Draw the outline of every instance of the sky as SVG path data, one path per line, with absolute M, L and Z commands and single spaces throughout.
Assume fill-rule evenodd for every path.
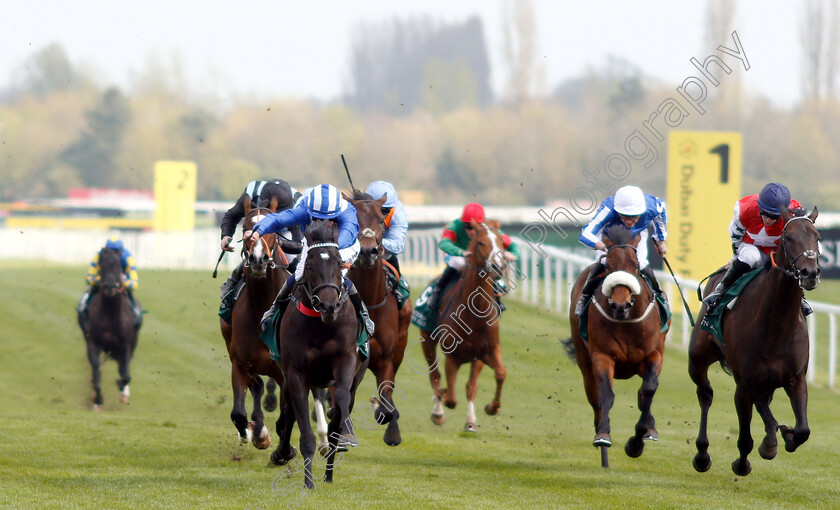
M 239 2 L 212 0 L 145 0 L 139 3 L 115 0 L 23 1 L 5 2 L 0 23 L 0 88 L 5 87 L 30 55 L 52 43 L 60 43 L 73 63 L 95 71 L 101 82 L 127 88 L 133 76 L 145 69 L 151 57 L 165 62 L 178 58 L 192 87 L 215 96 L 300 97 L 328 101 L 341 95 L 348 83 L 351 43 L 358 30 L 393 19 L 423 16 L 443 22 L 462 22 L 474 14 L 482 18 L 491 64 L 494 93 L 499 94 L 504 89 L 503 24 L 512 9 L 512 0 L 254 0 Z M 655 79 L 677 88 L 688 76 L 699 74 L 689 61 L 692 56 L 702 61 L 716 50 L 704 42 L 706 2 L 683 0 L 533 0 L 537 29 L 537 42 L 549 89 L 592 68 L 604 68 L 608 55 L 627 59 Z M 751 69 L 738 69 L 747 91 L 763 95 L 779 107 L 791 107 L 801 96 L 800 2 L 776 0 L 737 0 L 734 24 Z M 718 43 L 734 49 L 731 37 Z

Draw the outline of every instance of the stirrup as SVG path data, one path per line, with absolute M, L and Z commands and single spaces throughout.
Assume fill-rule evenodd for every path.
M 273 303 L 270 308 L 264 313 L 260 321 L 260 328 L 261 332 L 265 330 L 268 326 L 273 316 L 276 311 L 276 307 Z
M 584 294 L 581 294 L 575 308 L 575 314 L 578 318 L 582 315 L 585 310 L 585 305 L 587 300 L 592 297 Z

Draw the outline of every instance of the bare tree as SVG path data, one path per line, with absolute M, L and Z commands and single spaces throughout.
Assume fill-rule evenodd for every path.
M 803 53 L 803 90 L 805 98 L 814 101 L 819 101 L 836 93 L 835 84 L 838 72 L 838 46 L 840 46 L 840 7 L 837 0 L 806 0 L 800 30 L 800 35 Z
M 538 59 L 537 31 L 532 0 L 514 0 L 514 6 L 507 5 L 507 11 L 514 11 L 505 18 L 509 20 L 504 24 L 504 56 L 508 71 L 508 83 L 506 93 L 509 100 L 515 104 L 521 104 L 536 94 L 542 94 L 544 90 L 544 70 Z

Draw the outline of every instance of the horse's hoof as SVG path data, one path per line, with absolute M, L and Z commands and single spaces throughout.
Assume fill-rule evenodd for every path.
M 464 427 L 464 431 L 466 432 L 477 433 L 477 425 L 474 423 L 470 422 L 466 422 Z
M 278 402 L 278 398 L 273 394 L 268 394 L 264 399 L 263 403 L 263 407 L 266 412 L 272 412 L 277 409 Z
M 399 431 L 392 433 L 387 430 L 382 440 L 389 446 L 395 447 L 401 444 L 401 435 Z
M 708 453 L 699 453 L 694 456 L 692 463 L 694 468 L 697 472 L 705 472 L 709 470 L 711 465 L 711 459 Z
M 500 407 L 500 404 L 490 403 L 485 406 L 485 410 L 486 414 L 491 415 L 496 415 Z
M 450 409 L 455 409 L 457 404 L 457 401 L 454 401 L 444 400 L 444 402 L 443 402 L 446 407 Z
M 445 421 L 445 415 L 441 414 L 440 415 L 432 414 L 431 417 L 432 422 L 437 425 L 442 425 Z
M 655 429 L 651 428 L 652 429 L 648 429 L 647 433 L 643 436 L 643 440 L 653 441 L 657 441 L 659 440 L 658 436 L 658 432 Z
M 740 458 L 733 461 L 732 465 L 732 469 L 735 474 L 741 476 L 747 476 L 751 471 L 751 465 L 748 459 L 744 459 L 742 463 Z
M 240 436 L 240 443 L 244 445 L 250 443 L 253 439 L 253 429 L 256 423 L 252 422 L 249 422 L 246 427 L 244 436 Z
M 128 404 L 129 402 L 129 397 L 121 395 L 118 397 L 120 402 L 124 404 Z
M 282 466 L 286 464 L 290 461 L 296 456 L 297 452 L 296 447 L 289 445 L 289 454 L 285 456 L 280 453 L 282 445 L 277 447 L 271 455 L 270 459 L 272 463 L 278 466 Z
M 92 410 L 96 412 L 101 412 L 102 410 L 102 406 L 99 404 L 92 404 Z
M 611 437 L 607 434 L 599 434 L 595 436 L 592 445 L 597 448 L 600 447 L 611 447 Z
M 325 441 L 320 443 L 319 443 L 317 447 L 317 451 L 319 455 L 322 459 L 327 459 L 328 456 L 331 450 L 330 444 Z
M 348 451 L 346 450 L 341 450 L 341 448 L 354 447 L 359 447 L 359 442 L 357 438 L 354 433 L 350 432 L 345 432 L 340 435 L 338 440 L 337 445 L 340 451 Z
M 254 447 L 261 450 L 266 449 L 271 445 L 271 438 L 268 430 L 266 426 L 263 426 L 259 436 L 253 440 Z
M 768 445 L 765 439 L 761 444 L 758 449 L 759 454 L 762 458 L 766 460 L 770 460 L 774 459 L 778 452 L 777 445 Z
M 625 446 L 625 454 L 632 458 L 638 458 L 643 453 L 644 447 L 644 441 L 640 439 L 633 435 L 628 441 Z

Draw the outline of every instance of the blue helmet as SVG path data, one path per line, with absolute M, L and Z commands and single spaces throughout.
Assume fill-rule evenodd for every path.
M 396 191 L 392 184 L 385 181 L 374 181 L 369 185 L 365 191 L 366 193 L 376 200 L 380 199 L 383 195 L 387 197 L 383 207 L 388 208 L 393 208 L 399 203 Z
M 759 209 L 769 214 L 777 216 L 781 214 L 781 207 L 789 208 L 790 202 L 790 193 L 787 187 L 779 183 L 769 183 L 761 191 L 757 202 Z
M 310 216 L 321 219 L 326 219 L 333 218 L 337 216 L 347 209 L 348 203 L 341 195 L 340 191 L 334 186 L 323 184 L 314 187 L 309 193 L 307 199 L 307 208 Z
M 124 248 L 122 240 L 116 237 L 112 237 L 108 239 L 105 245 L 105 248 L 121 251 Z

